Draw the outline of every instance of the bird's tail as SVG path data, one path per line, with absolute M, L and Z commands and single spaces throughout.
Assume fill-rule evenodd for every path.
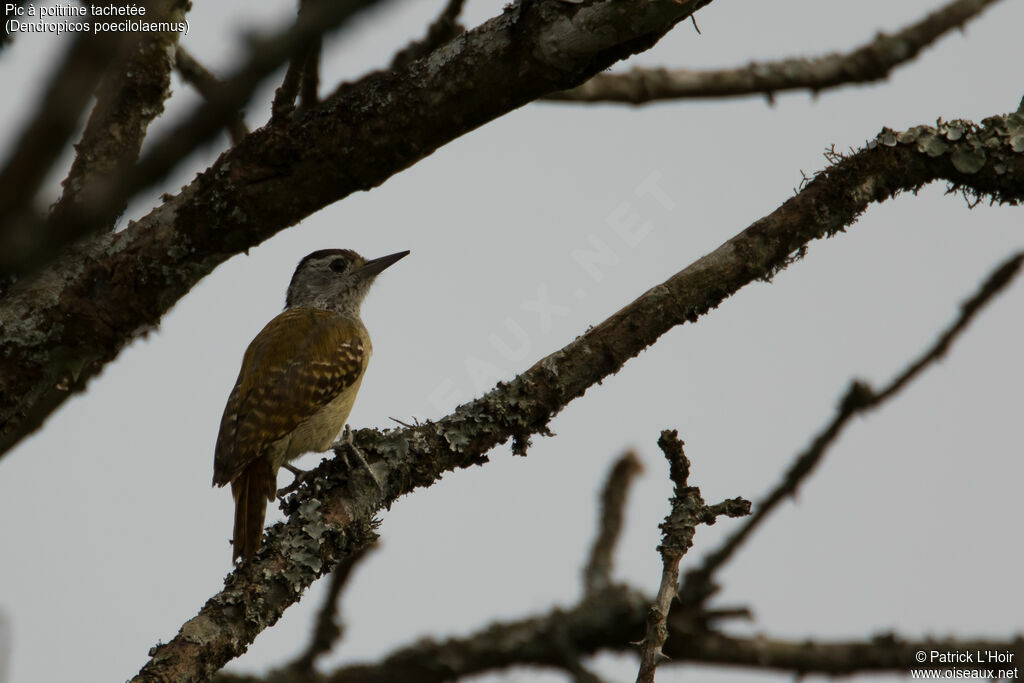
M 267 458 L 259 458 L 244 469 L 242 473 L 231 482 L 232 492 L 235 502 L 235 510 L 233 540 L 233 559 L 240 557 L 248 559 L 254 556 L 261 543 L 267 503 L 276 497 L 276 478 L 274 470 Z

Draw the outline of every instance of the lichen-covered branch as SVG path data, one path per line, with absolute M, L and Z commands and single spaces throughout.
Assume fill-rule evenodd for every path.
M 886 79 L 892 70 L 915 59 L 921 51 L 955 28 L 960 28 L 997 0 L 955 0 L 893 35 L 880 33 L 871 41 L 848 53 L 835 53 L 813 58 L 793 58 L 772 62 L 752 63 L 740 68 L 705 70 L 655 68 L 637 68 L 625 73 L 602 73 L 576 88 L 547 96 L 547 100 L 571 102 L 620 102 L 634 105 L 666 100 L 733 97 L 761 94 L 771 97 L 778 92 L 794 90 L 809 90 L 815 93 L 844 85 L 870 83 Z
M 899 134 L 885 130 L 864 149 L 826 168 L 783 205 L 742 232 L 516 377 L 438 421 L 396 431 L 362 430 L 355 435 L 382 485 L 377 488 L 364 472 L 345 473 L 333 459 L 320 464 L 313 479 L 284 504 L 287 521 L 271 528 L 258 556 L 231 574 L 226 590 L 211 599 L 171 642 L 154 650 L 154 657 L 136 680 L 159 680 L 167 669 L 186 675 L 213 671 L 244 650 L 258 632 L 275 622 L 286 607 L 298 600 L 303 590 L 350 552 L 364 543 L 375 513 L 416 488 L 432 485 L 444 472 L 486 462 L 487 451 L 511 438 L 513 451 L 525 454 L 531 434 L 545 434 L 551 417 L 676 325 L 693 321 L 749 282 L 770 277 L 791 262 L 810 240 L 833 234 L 851 224 L 868 205 L 942 177 L 955 187 L 1007 203 L 1024 200 L 1024 117 L 1014 114 L 986 119 L 981 127 L 964 122 L 918 127 Z
M 353 569 L 369 556 L 379 545 L 366 545 L 341 561 L 331 574 L 326 594 L 316 619 L 311 639 L 307 647 L 288 668 L 298 674 L 309 678 L 313 672 L 316 660 L 329 652 L 342 637 L 344 629 L 337 616 L 341 594 L 349 582 Z
M 754 514 L 748 519 L 717 549 L 705 557 L 699 567 L 687 573 L 679 595 L 683 603 L 689 605 L 702 604 L 718 590 L 712 577 L 736 552 L 775 508 L 788 497 L 795 495 L 798 487 L 814 470 L 850 420 L 859 415 L 879 407 L 919 375 L 922 371 L 942 358 L 955 340 L 968 326 L 978 313 L 1013 281 L 1019 273 L 1024 262 L 1024 252 L 1020 252 L 1007 259 L 992 272 L 974 295 L 962 304 L 959 316 L 926 350 L 879 392 L 862 382 L 853 381 L 838 405 L 835 416 L 812 440 L 809 446 L 795 458 L 781 481 L 758 505 Z
M 583 584 L 585 593 L 592 593 L 612 585 L 613 554 L 621 532 L 629 489 L 635 477 L 643 471 L 643 467 L 635 452 L 630 449 L 618 459 L 609 474 L 602 491 L 599 512 L 599 527 L 583 572 Z
M 691 546 L 698 524 L 714 524 L 719 516 L 740 517 L 750 514 L 750 502 L 738 497 L 712 506 L 706 505 L 698 488 L 688 484 L 690 463 L 684 452 L 684 445 L 675 430 L 663 430 L 657 442 L 669 463 L 671 479 L 674 485 L 670 512 L 659 526 L 664 534 L 658 550 L 662 557 L 663 571 L 657 595 L 647 612 L 645 636 L 640 644 L 640 664 L 636 683 L 654 683 L 656 669 L 666 658 L 663 648 L 668 637 L 668 619 L 672 602 L 676 598 L 680 561 Z
M 164 313 L 219 263 L 252 247 L 321 208 L 352 193 L 374 187 L 459 136 L 542 95 L 578 83 L 616 61 L 652 46 L 663 34 L 710 0 L 604 0 L 579 6 L 545 0 L 514 7 L 401 70 L 375 74 L 343 88 L 299 116 L 254 131 L 176 195 L 117 234 L 101 234 L 75 244 L 48 267 L 10 287 L 0 303 L 0 454 L 35 429 L 69 396 L 78 391 L 128 343 L 156 325 Z M 117 192 L 128 192 L 182 152 L 182 139 L 163 140 L 138 162 L 139 177 Z M 227 96 L 209 105 L 210 116 L 189 124 L 212 134 L 237 108 L 237 99 Z M 337 10 L 341 3 L 323 3 Z M 195 134 L 181 138 L 194 143 Z

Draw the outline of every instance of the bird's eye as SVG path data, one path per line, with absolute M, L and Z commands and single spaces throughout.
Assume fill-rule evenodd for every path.
M 330 266 L 331 270 L 337 273 L 343 273 L 347 267 L 347 264 L 345 260 L 340 258 L 338 258 L 331 261 Z

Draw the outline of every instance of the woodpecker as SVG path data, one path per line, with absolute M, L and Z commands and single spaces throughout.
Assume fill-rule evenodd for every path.
M 267 504 L 276 498 L 277 471 L 290 461 L 306 453 L 327 451 L 346 423 L 372 352 L 370 337 L 360 317 L 360 307 L 377 274 L 411 252 L 404 251 L 368 261 L 352 250 L 327 249 L 314 252 L 301 259 L 288 286 L 285 310 L 270 321 L 251 342 L 244 355 L 240 372 L 225 407 L 215 448 L 213 485 L 222 486 L 230 483 L 234 500 L 233 559 L 252 557 L 260 545 Z

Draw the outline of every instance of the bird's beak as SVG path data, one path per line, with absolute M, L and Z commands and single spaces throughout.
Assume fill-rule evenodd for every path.
M 381 257 L 366 262 L 359 270 L 359 274 L 364 277 L 373 277 L 396 262 L 409 254 L 409 250 L 404 251 Z

